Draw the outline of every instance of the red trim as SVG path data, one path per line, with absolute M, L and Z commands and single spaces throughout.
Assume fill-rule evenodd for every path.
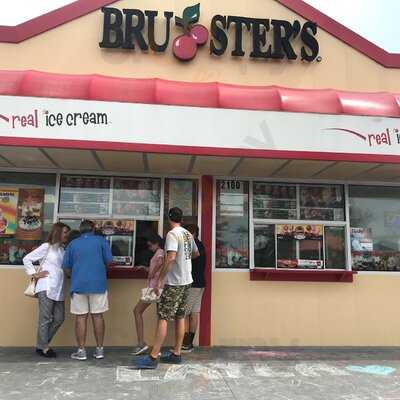
M 396 53 L 390 53 L 381 48 L 333 19 L 301 0 L 276 0 L 281 4 L 285 6 L 306 19 L 317 23 L 318 26 L 345 43 L 382 65 L 389 68 L 400 68 L 400 54 Z
M 109 4 L 116 2 L 118 0 L 77 0 L 62 7 L 15 26 L 0 26 L 0 42 L 18 43 L 54 28 L 67 22 L 71 21 Z
M 110 279 L 147 279 L 147 272 L 142 270 L 139 270 L 132 268 L 110 267 L 109 267 L 107 271 L 107 277 Z
M 206 250 L 206 287 L 203 296 L 200 318 L 200 323 L 199 342 L 200 346 L 211 346 L 211 311 L 212 289 L 212 235 L 213 217 L 212 213 L 213 205 L 213 180 L 212 176 L 203 176 L 201 181 L 202 185 L 202 197 L 201 230 L 201 238 Z
M 0 137 L 0 145 L 5 146 L 55 148 L 109 151 L 126 151 L 156 153 L 207 156 L 207 155 L 233 157 L 271 158 L 278 159 L 329 161 L 369 162 L 382 163 L 400 163 L 400 155 L 388 155 L 370 154 L 348 153 L 295 151 L 265 150 L 228 148 L 182 146 L 176 145 L 146 144 L 81 140 L 51 139 L 25 138 L 15 137 Z
M 255 281 L 267 280 L 278 281 L 292 281 L 315 282 L 342 282 L 349 283 L 353 282 L 353 275 L 358 273 L 354 271 L 342 271 L 320 270 L 307 271 L 295 270 L 260 269 L 250 270 L 250 280 Z

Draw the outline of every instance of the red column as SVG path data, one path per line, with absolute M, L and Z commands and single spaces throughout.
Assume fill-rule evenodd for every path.
M 212 282 L 212 241 L 213 219 L 213 180 L 212 176 L 202 176 L 201 183 L 202 187 L 201 226 L 201 239 L 205 247 L 206 253 L 206 265 L 205 269 L 206 287 L 203 296 L 200 318 L 199 342 L 200 346 L 211 346 L 211 304 Z

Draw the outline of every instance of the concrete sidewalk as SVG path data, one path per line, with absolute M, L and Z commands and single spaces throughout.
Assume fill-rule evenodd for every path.
M 305 349 L 222 348 L 199 349 L 185 356 L 183 365 L 160 365 L 156 371 L 139 371 L 132 369 L 133 357 L 129 355 L 129 349 L 106 349 L 106 359 L 98 361 L 91 359 L 85 362 L 69 360 L 72 349 L 57 349 L 59 356 L 56 360 L 49 360 L 36 356 L 31 349 L 20 349 L 0 348 L 0 400 L 59 400 L 63 399 L 106 400 L 134 399 L 187 400 L 257 400 L 261 399 L 276 400 L 400 400 L 400 349 Z

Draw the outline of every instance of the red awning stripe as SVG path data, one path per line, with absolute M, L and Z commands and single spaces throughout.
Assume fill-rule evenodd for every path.
M 140 79 L 111 77 L 100 75 L 77 75 L 48 73 L 35 71 L 4 71 L 0 72 L 0 95 L 8 95 L 110 101 L 153 104 L 157 104 L 242 109 L 316 113 L 400 117 L 400 94 L 381 92 L 374 93 L 343 91 L 331 89 L 297 89 L 274 86 L 254 86 L 234 85 L 214 82 L 208 83 L 194 83 L 174 81 L 159 79 Z

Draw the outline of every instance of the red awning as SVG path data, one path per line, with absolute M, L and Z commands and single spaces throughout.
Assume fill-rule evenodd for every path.
M 138 103 L 207 107 L 315 113 L 359 115 L 394 117 L 400 117 L 400 94 L 381 92 L 374 93 L 343 91 L 331 89 L 297 89 L 274 86 L 254 86 L 234 85 L 214 82 L 210 83 L 193 83 L 156 79 L 139 79 L 112 77 L 100 75 L 76 75 L 47 73 L 28 70 L 30 71 L 0 71 L 0 95 L 43 97 Z

